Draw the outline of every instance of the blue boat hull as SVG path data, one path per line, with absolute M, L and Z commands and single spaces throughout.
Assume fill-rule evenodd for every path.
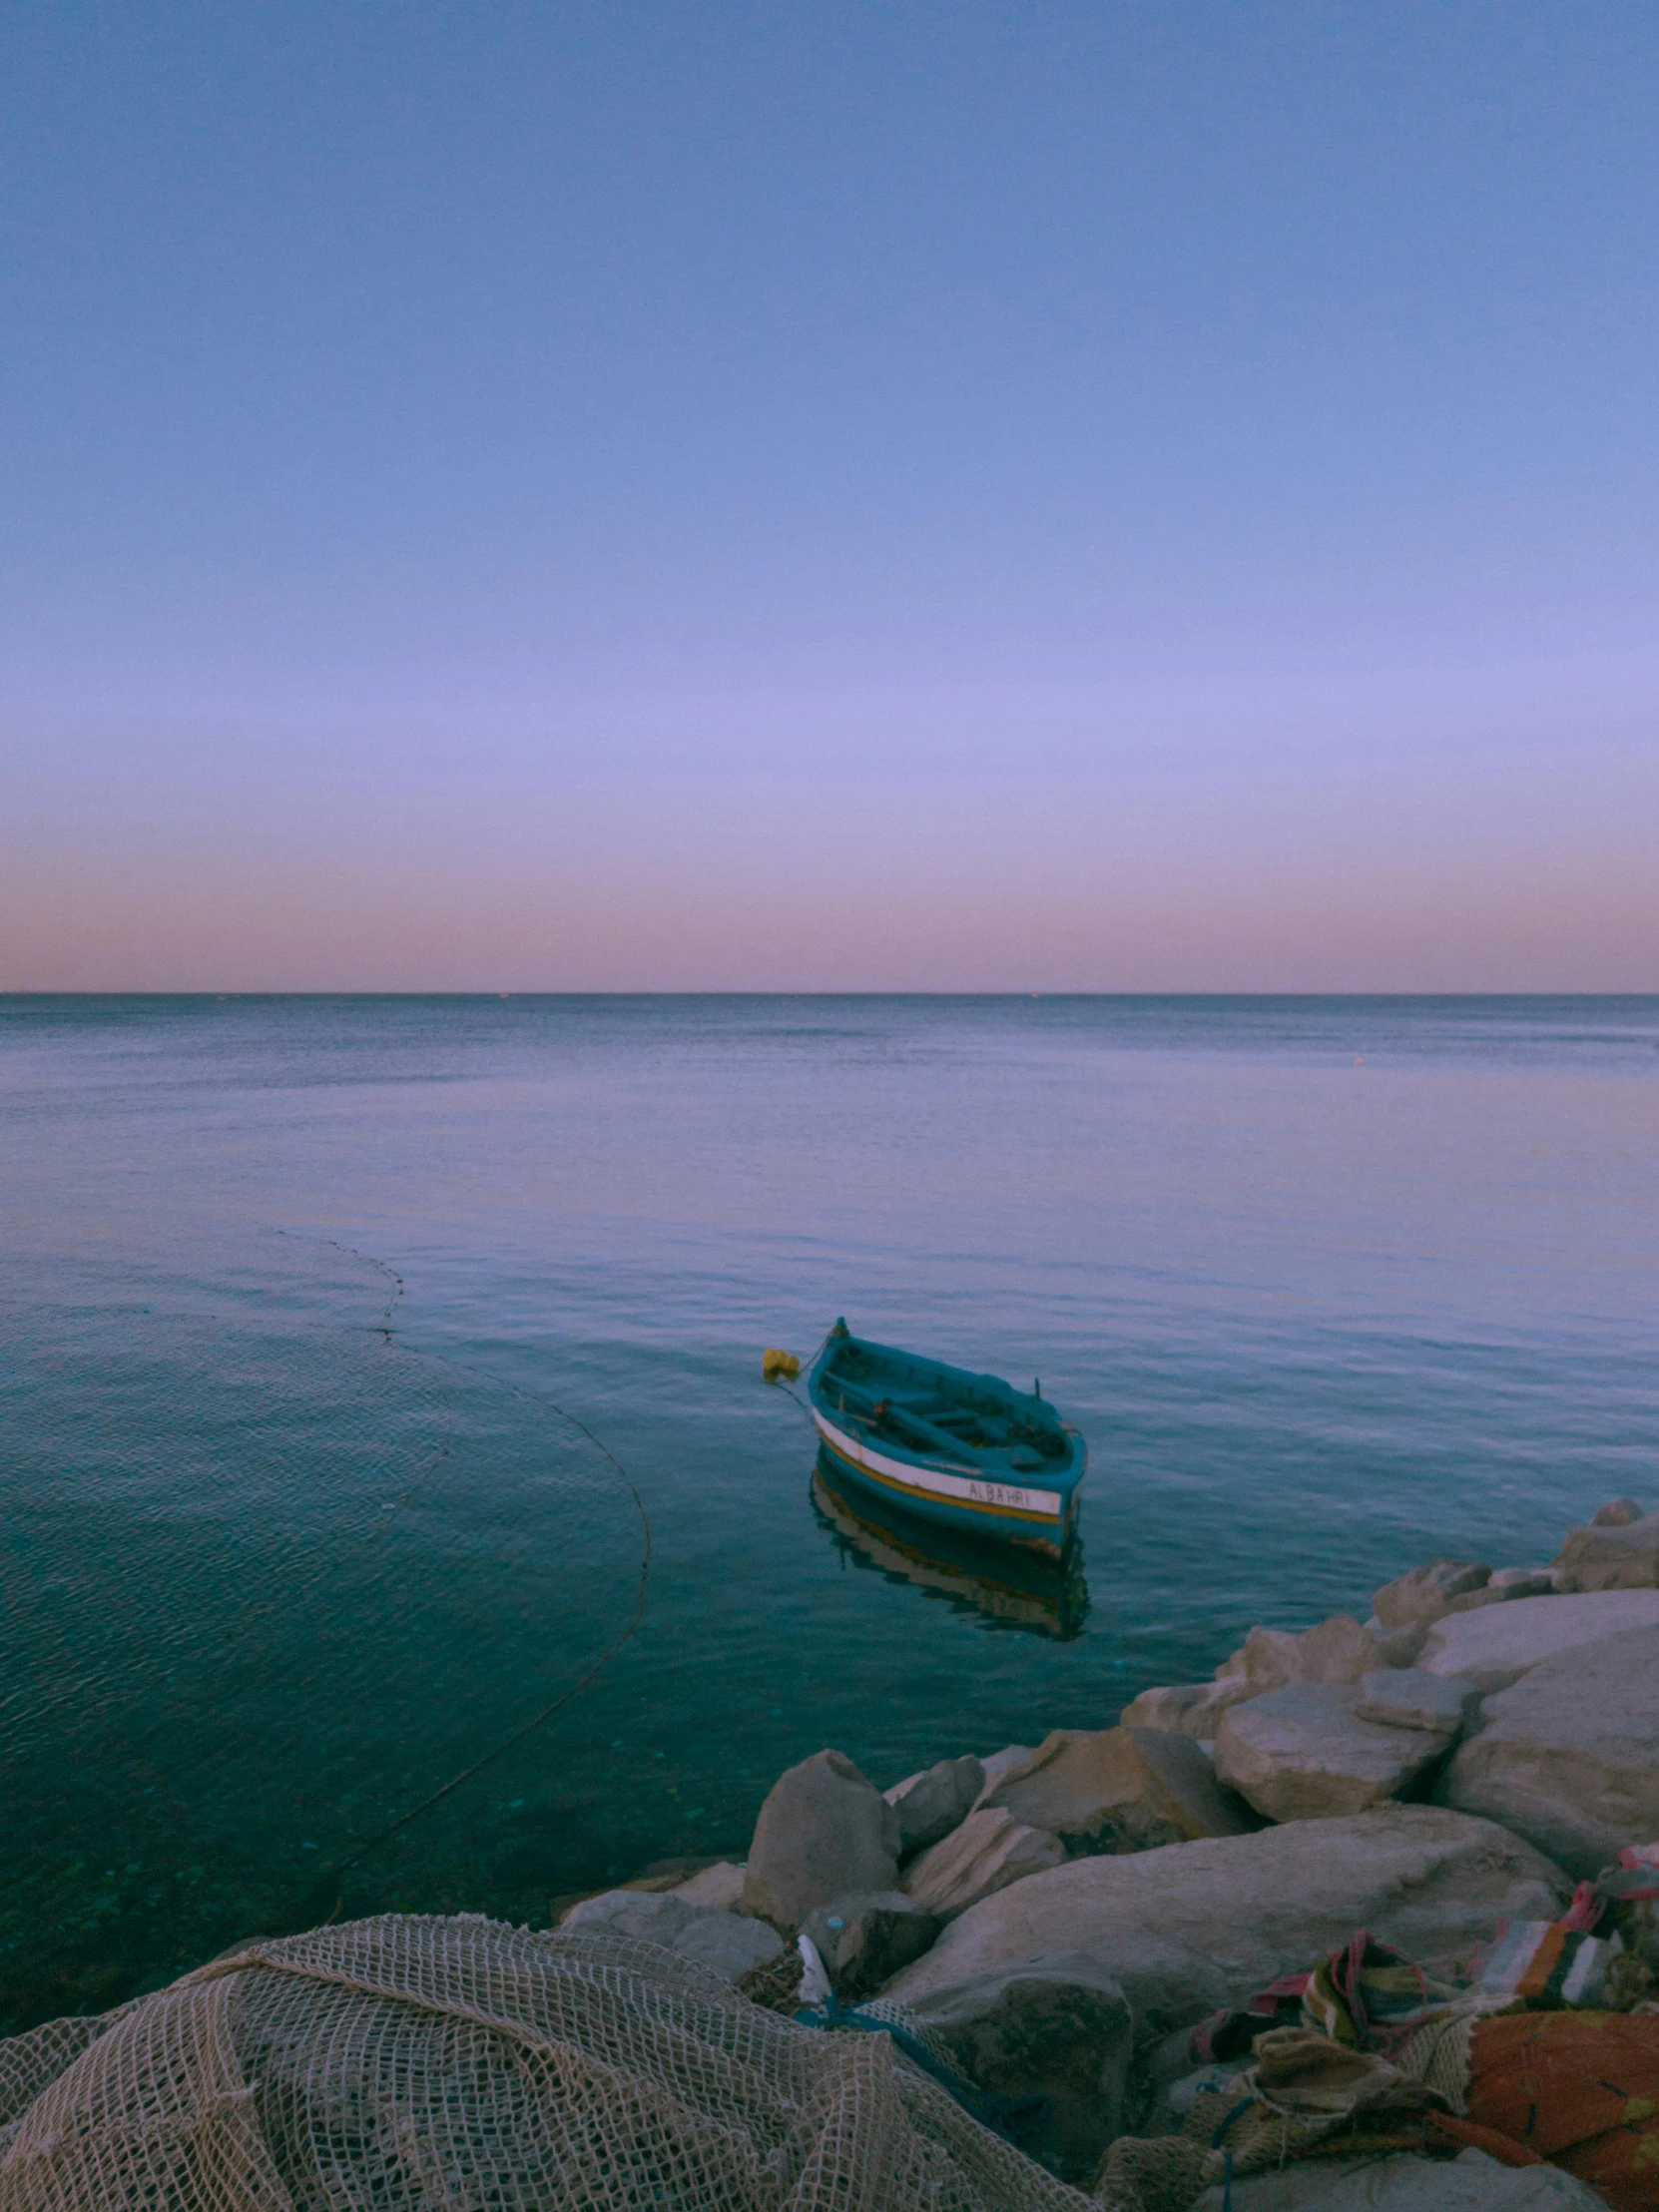
M 809 1382 L 814 1420 L 837 1481 L 916 1517 L 965 1535 L 1017 1545 L 1057 1560 L 1073 1539 L 1086 1451 L 1078 1432 L 1060 1423 L 1045 1400 L 1014 1391 L 1005 1382 L 851 1338 L 842 1328 L 829 1343 Z M 1016 1440 L 979 1453 L 913 1409 L 925 1400 L 935 1419 L 984 1420 L 1016 1432 Z

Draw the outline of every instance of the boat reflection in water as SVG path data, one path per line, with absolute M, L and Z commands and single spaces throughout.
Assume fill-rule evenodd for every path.
M 1068 1640 L 1078 1634 L 1089 1605 L 1080 1542 L 1074 1539 L 1062 1561 L 1051 1562 L 1032 1552 L 972 1540 L 891 1507 L 877 1514 L 863 1492 L 854 1503 L 834 1482 L 834 1461 L 821 1445 L 812 1486 L 814 1508 L 845 1558 L 945 1598 L 953 1606 L 986 1615 L 991 1625 Z

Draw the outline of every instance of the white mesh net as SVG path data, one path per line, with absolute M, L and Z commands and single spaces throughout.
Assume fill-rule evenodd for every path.
M 978 2123 L 875 2033 L 821 2033 L 750 2002 L 693 1960 L 601 1931 L 533 1933 L 482 1919 L 385 1916 L 252 1945 L 99 2019 L 58 2021 L 0 2044 L 0 2206 L 7 2212 L 96 2212 L 138 2204 L 194 2212 L 334 2212 L 362 2206 L 601 2212 L 651 2206 L 703 2212 L 1081 2212 L 1091 2204 Z

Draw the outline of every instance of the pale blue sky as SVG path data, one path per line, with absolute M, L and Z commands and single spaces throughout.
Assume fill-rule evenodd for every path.
M 1655 627 L 1658 13 L 1646 5 L 1479 4 L 809 5 L 106 5 L 2 6 L 5 346 L 0 362 L 0 987 L 1652 988 L 1659 980 L 1659 636 Z

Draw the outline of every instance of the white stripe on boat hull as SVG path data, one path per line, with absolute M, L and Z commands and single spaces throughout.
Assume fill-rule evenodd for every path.
M 965 1469 L 958 1474 L 908 1461 L 896 1461 L 873 1451 L 832 1424 L 815 1407 L 813 1416 L 823 1436 L 839 1454 L 870 1472 L 908 1487 L 970 1506 L 979 1505 L 1059 1520 L 1067 1501 L 1063 1493 L 988 1480 Z

